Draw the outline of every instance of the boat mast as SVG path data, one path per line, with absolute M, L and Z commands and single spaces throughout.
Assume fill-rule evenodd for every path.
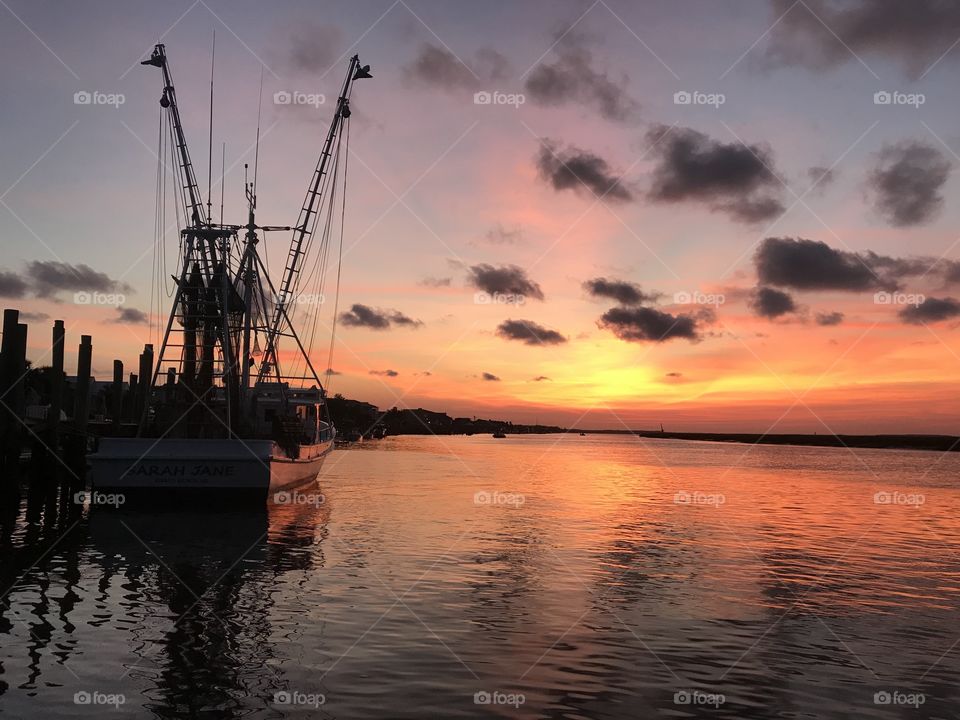
M 250 350 L 253 321 L 252 293 L 255 280 L 255 259 L 254 254 L 257 242 L 255 218 L 256 199 L 254 182 L 245 182 L 245 191 L 248 203 L 248 223 L 246 227 L 247 231 L 245 237 L 245 250 L 242 263 L 242 273 L 244 288 L 244 296 L 245 310 L 243 323 L 242 346 L 242 354 L 241 401 L 246 409 L 246 398 L 250 381 Z M 259 141 L 259 126 L 258 128 L 258 143 Z
M 231 341 L 231 319 L 244 310 L 230 279 L 230 263 L 231 249 L 238 229 L 234 226 L 214 225 L 211 217 L 212 209 L 208 198 L 208 208 L 204 207 L 184 133 L 175 91 L 164 45 L 157 43 L 151 56 L 140 64 L 161 68 L 164 86 L 160 104 L 168 113 L 179 165 L 181 197 L 189 224 L 181 230 L 183 255 L 181 274 L 176 280 L 177 290 L 150 388 L 155 388 L 163 366 L 179 366 L 179 382 L 188 391 L 186 399 L 191 407 L 187 422 L 199 422 L 204 412 L 213 412 L 204 401 L 214 386 L 217 345 L 220 349 L 221 374 L 227 408 L 226 417 L 218 420 L 225 425 L 228 433 L 232 434 L 239 414 L 239 382 L 236 349 Z M 182 324 L 182 344 L 170 346 L 169 341 L 176 320 Z M 143 433 L 149 403 L 145 403 L 139 431 Z M 167 350 L 180 350 L 178 361 L 167 357 Z

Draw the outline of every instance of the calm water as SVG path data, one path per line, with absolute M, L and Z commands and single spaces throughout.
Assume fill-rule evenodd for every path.
M 110 717 L 553 718 L 738 717 L 831 718 L 956 717 L 960 712 L 960 520 L 960 457 L 917 452 L 767 447 L 595 437 L 391 438 L 333 454 L 323 472 L 323 499 L 303 496 L 260 513 L 151 513 L 96 508 L 73 518 L 42 512 L 3 517 L 3 603 L 0 607 L 0 715 L 7 717 Z

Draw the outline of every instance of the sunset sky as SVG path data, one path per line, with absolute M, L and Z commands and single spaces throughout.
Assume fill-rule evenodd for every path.
M 215 183 L 219 180 L 221 143 L 226 143 L 225 203 L 228 222 L 244 223 L 243 164 L 253 162 L 261 68 L 264 77 L 258 218 L 265 223 L 294 224 L 351 53 L 371 64 L 374 77 L 355 86 L 338 329 L 330 390 L 377 404 L 581 427 L 774 432 L 957 432 L 960 418 L 960 237 L 958 219 L 960 6 L 925 1 L 723 0 L 483 2 L 405 0 L 345 2 L 41 2 L 1 0 L 3 110 L 0 116 L 0 300 L 29 314 L 29 359 L 47 365 L 51 321 L 65 319 L 71 370 L 80 333 L 94 335 L 94 375 L 107 380 L 114 357 L 132 367 L 143 342 L 154 341 L 168 309 L 151 302 L 160 76 L 139 64 L 158 41 L 166 44 L 198 179 L 206 189 L 210 44 L 216 31 Z M 334 298 L 328 291 L 313 361 L 325 369 Z M 123 294 L 123 306 L 75 304 L 76 291 Z M 278 91 L 327 96 L 319 106 L 274 104 Z M 266 244 L 278 275 L 290 233 L 271 233 Z M 122 95 L 122 104 L 76 104 L 77 92 Z M 167 233 L 167 263 L 173 263 L 176 226 Z M 475 103 L 483 91 L 514 102 Z

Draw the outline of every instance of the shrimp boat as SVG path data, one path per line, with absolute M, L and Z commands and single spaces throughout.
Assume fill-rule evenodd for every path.
M 165 46 L 159 43 L 144 64 L 162 70 L 160 151 L 170 155 L 178 218 L 190 221 L 179 232 L 178 274 L 172 275 L 172 304 L 156 363 L 149 344 L 140 359 L 140 377 L 151 379 L 141 392 L 136 411 L 140 418 L 136 437 L 103 438 L 89 459 L 92 488 L 108 492 L 159 494 L 165 491 L 212 491 L 218 498 L 251 497 L 265 500 L 273 494 L 316 484 L 324 459 L 333 447 L 336 433 L 327 408 L 325 388 L 309 357 L 320 307 L 315 303 L 312 329 L 306 317 L 310 340 L 305 348 L 295 322 L 305 284 L 321 290 L 335 224 L 331 222 L 337 188 L 345 184 L 346 162 L 339 161 L 348 151 L 351 94 L 355 80 L 373 77 L 357 56 L 351 57 L 328 131 L 295 226 L 258 225 L 256 218 L 256 163 L 252 181 L 245 180 L 247 224 L 224 224 L 222 197 L 219 222 L 214 222 L 209 183 L 206 206 L 201 198 L 183 129 Z M 279 288 L 272 281 L 259 250 L 261 238 L 271 231 L 293 231 Z

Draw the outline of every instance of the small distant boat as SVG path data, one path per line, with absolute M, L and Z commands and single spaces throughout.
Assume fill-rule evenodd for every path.
M 586 433 L 584 432 L 580 432 L 579 434 L 581 437 L 586 436 Z
M 494 432 L 492 436 L 493 438 L 502 439 L 507 437 L 507 435 L 501 430 L 497 430 L 499 431 Z
M 354 429 L 348 429 L 337 436 L 338 441 L 345 443 L 352 443 L 361 442 L 364 438 L 361 432 Z

